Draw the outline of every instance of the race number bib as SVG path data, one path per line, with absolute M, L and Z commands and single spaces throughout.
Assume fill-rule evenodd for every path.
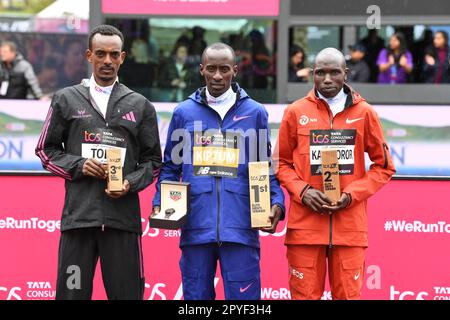
M 321 175 L 322 173 L 321 149 L 326 146 L 330 146 L 336 148 L 337 156 L 339 164 L 339 175 L 349 175 L 354 173 L 354 152 L 356 137 L 356 129 L 346 129 L 344 130 L 310 130 L 310 155 L 311 175 Z
M 194 132 L 194 138 L 193 157 L 194 175 L 199 176 L 211 176 L 236 178 L 239 161 L 239 143 L 240 135 L 236 133 L 236 134 L 217 132 L 212 133 L 208 131 L 202 132 Z
M 120 150 L 122 163 L 122 167 L 124 164 L 126 153 L 126 142 L 122 135 L 115 131 L 110 129 L 91 129 L 82 131 L 82 143 L 81 147 L 82 157 L 87 158 L 93 158 L 97 160 L 103 164 L 107 164 L 106 149 L 115 149 Z

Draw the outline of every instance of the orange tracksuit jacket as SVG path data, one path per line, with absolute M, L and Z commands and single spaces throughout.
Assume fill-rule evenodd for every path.
M 368 246 L 367 199 L 389 181 L 395 170 L 386 141 L 384 140 L 382 127 L 378 116 L 372 107 L 356 92 L 351 89 L 348 85 L 344 85 L 344 92 L 348 94 L 344 110 L 334 116 L 326 102 L 318 97 L 314 89 L 305 97 L 287 106 L 280 127 L 278 143 L 278 154 L 273 154 L 279 165 L 277 176 L 282 185 L 288 190 L 291 199 L 285 245 L 303 244 L 322 245 Z M 307 189 L 311 187 L 323 191 L 323 187 L 319 155 L 320 146 L 332 140 L 337 144 L 342 143 L 343 156 L 340 160 L 340 182 L 341 190 L 350 196 L 351 201 L 346 208 L 332 215 L 321 215 L 314 212 L 302 203 L 302 198 Z M 364 155 L 366 151 L 373 162 L 366 173 Z

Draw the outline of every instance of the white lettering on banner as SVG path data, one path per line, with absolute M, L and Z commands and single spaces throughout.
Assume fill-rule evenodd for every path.
M 180 237 L 181 233 L 181 231 L 179 230 L 165 230 L 164 232 L 164 236 L 167 237 Z
M 155 228 L 151 228 L 150 225 L 149 220 L 142 218 L 141 217 L 141 222 L 146 226 L 143 229 L 142 237 L 146 236 L 153 237 L 157 237 L 159 234 L 159 229 Z
M 26 292 L 26 296 L 29 300 L 46 299 L 54 299 L 56 294 L 56 291 L 52 289 L 50 282 L 46 281 L 29 281 L 31 282 L 27 282 L 28 289 L 30 289 Z
M 160 288 L 165 288 L 166 286 L 166 284 L 162 283 L 155 283 L 157 284 L 153 285 L 153 289 L 152 289 L 148 300 L 167 300 L 166 296 L 161 290 L 160 292 Z M 147 283 L 145 283 L 145 289 L 150 289 L 151 287 L 151 285 Z M 155 295 L 156 296 L 160 297 L 160 299 L 155 299 Z
M 438 294 L 446 294 L 450 295 L 450 287 L 434 287 L 435 293 Z
M 52 287 L 49 281 L 26 281 L 27 290 L 25 294 L 27 300 L 38 300 L 44 299 L 46 300 L 55 298 L 56 292 Z M 0 300 L 5 299 L 1 293 L 6 291 L 6 300 L 23 300 L 19 293 L 23 289 L 21 287 L 15 286 L 10 289 L 0 286 Z
M 384 230 L 387 232 L 392 231 L 396 232 L 421 233 L 450 233 L 450 225 L 445 221 L 439 221 L 435 223 L 425 223 L 416 219 L 412 222 L 408 222 L 405 220 L 387 220 L 384 224 Z
M 7 287 L 0 286 L 0 300 L 3 300 L 3 298 L 1 294 L 2 292 L 6 292 L 6 300 L 22 300 L 21 296 L 16 292 L 22 291 L 20 287 L 12 287 L 11 289 L 5 288 Z
M 425 300 L 425 298 L 429 295 L 427 292 L 423 291 L 416 293 L 412 291 L 397 291 L 393 285 L 391 285 L 390 288 L 390 300 L 397 300 L 397 296 L 398 296 L 398 300 Z
M 405 300 L 425 300 L 427 297 L 432 296 L 431 291 L 436 295 L 432 297 L 432 300 L 450 300 L 450 287 L 444 286 L 446 287 L 440 286 L 434 286 L 433 289 L 428 292 L 424 291 L 421 291 L 417 293 L 413 291 L 408 290 L 404 291 L 396 290 L 393 284 L 390 287 L 390 300 Z
M 143 230 L 142 237 L 148 236 L 153 238 L 159 236 L 160 232 L 160 229 L 155 228 L 151 228 L 150 225 L 149 220 L 145 219 L 146 218 L 141 218 L 141 221 L 143 225 Z M 180 237 L 182 231 L 178 230 L 164 230 L 163 235 L 167 238 L 176 237 Z
M 261 298 L 264 299 L 283 300 L 289 300 L 291 299 L 291 295 L 289 289 L 285 288 L 276 289 L 270 288 L 261 288 Z
M 0 219 L 0 229 L 16 229 L 23 230 L 38 229 L 45 230 L 51 233 L 57 231 L 55 230 L 60 230 L 60 220 L 44 220 L 34 217 L 29 219 L 23 220 L 18 220 L 12 217 L 7 217 L 4 219 Z
M 435 286 L 434 288 L 433 286 L 434 292 L 437 295 L 435 296 L 434 296 L 433 300 L 450 300 L 450 287 L 441 287 Z

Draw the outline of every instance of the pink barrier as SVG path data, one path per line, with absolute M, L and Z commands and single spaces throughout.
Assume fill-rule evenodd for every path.
M 369 247 L 367 252 L 365 284 L 362 295 L 363 299 L 441 299 L 450 300 L 450 286 L 448 272 L 450 268 L 450 256 L 448 252 L 450 241 L 450 223 L 448 219 L 448 205 L 445 200 L 450 193 L 450 181 L 392 181 L 369 201 Z M 40 177 L 0 176 L 0 299 L 53 299 L 55 291 L 59 234 L 59 222 L 64 196 L 64 184 L 62 179 L 54 177 Z M 178 248 L 179 232 L 149 228 L 147 218 L 154 189 L 153 185 L 140 194 L 143 216 L 143 245 L 146 282 L 145 299 L 182 299 L 178 264 L 180 253 Z M 281 222 L 275 235 L 261 234 L 262 278 L 262 295 L 264 299 L 289 299 L 287 280 L 288 272 L 284 246 L 285 222 Z M 100 269 L 97 268 L 94 289 L 94 299 L 105 299 L 105 294 L 101 279 Z M 217 299 L 223 299 L 222 280 L 217 272 Z M 328 285 L 322 299 L 330 299 Z

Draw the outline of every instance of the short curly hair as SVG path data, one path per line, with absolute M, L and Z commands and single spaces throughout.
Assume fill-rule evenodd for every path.
M 115 27 L 110 25 L 99 25 L 92 29 L 89 35 L 88 42 L 88 48 L 92 50 L 92 40 L 95 35 L 98 34 L 110 36 L 116 35 L 120 37 L 122 44 L 121 48 L 123 48 L 124 38 L 122 32 Z

